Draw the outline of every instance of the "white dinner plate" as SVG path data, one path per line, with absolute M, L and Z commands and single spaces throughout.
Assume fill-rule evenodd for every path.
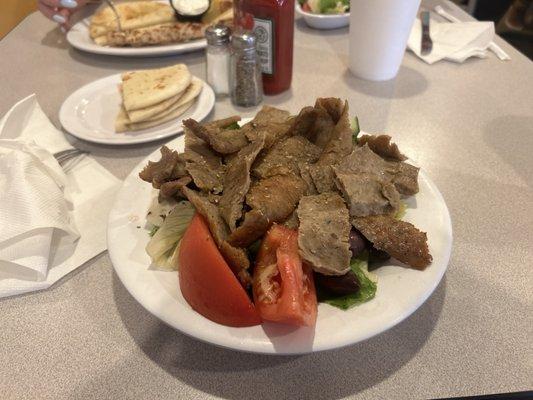
M 121 104 L 121 96 L 118 90 L 118 86 L 121 82 L 121 74 L 117 74 L 97 80 L 75 91 L 64 101 L 60 109 L 59 118 L 64 129 L 74 136 L 87 141 L 104 144 L 122 145 L 149 142 L 175 135 L 183 131 L 182 119 L 192 118 L 201 121 L 209 114 L 215 103 L 215 95 L 211 87 L 204 80 L 202 90 L 192 105 L 186 112 L 175 119 L 157 126 L 137 131 L 115 132 L 115 120 Z
M 122 47 L 100 46 L 95 43 L 91 38 L 89 34 L 90 18 L 86 18 L 75 24 L 68 32 L 66 36 L 69 43 L 74 47 L 83 51 L 98 54 L 131 57 L 153 57 L 169 55 L 174 55 L 193 51 L 205 48 L 207 44 L 206 39 L 200 39 L 182 43 L 163 45 L 136 47 Z
M 432 264 L 422 271 L 407 268 L 393 262 L 374 271 L 378 277 L 377 292 L 373 300 L 346 311 L 341 310 L 324 303 L 319 303 L 317 324 L 314 330 L 310 328 L 292 328 L 281 325 L 271 324 L 242 328 L 233 328 L 214 323 L 194 311 L 183 298 L 179 288 L 178 272 L 169 272 L 149 270 L 150 259 L 144 250 L 149 238 L 145 225 L 145 218 L 152 196 L 152 186 L 139 179 L 138 174 L 148 161 L 155 161 L 161 158 L 157 150 L 139 164 L 124 181 L 109 216 L 107 234 L 108 250 L 117 275 L 129 292 L 144 308 L 167 324 L 184 333 L 200 340 L 231 349 L 259 353 L 282 354 L 300 354 L 336 348 L 356 343 L 385 331 L 408 317 L 430 296 L 440 281 L 447 267 L 451 251 L 452 241 L 451 222 L 447 207 L 440 193 L 432 181 L 421 170 L 419 177 L 420 192 L 410 202 L 404 219 L 414 224 L 420 229 L 427 232 L 429 248 L 433 258 Z M 166 145 L 181 152 L 184 148 L 184 137 L 178 137 Z

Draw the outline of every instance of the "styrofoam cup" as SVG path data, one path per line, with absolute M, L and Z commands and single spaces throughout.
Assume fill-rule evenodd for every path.
M 421 0 L 351 0 L 350 9 L 349 68 L 353 74 L 364 79 L 379 81 L 393 79 L 397 74 L 405 51 L 408 38 Z

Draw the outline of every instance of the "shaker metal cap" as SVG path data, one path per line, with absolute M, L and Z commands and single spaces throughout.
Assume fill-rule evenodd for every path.
M 208 44 L 213 45 L 219 45 L 229 43 L 231 31 L 229 27 L 223 24 L 219 23 L 213 26 L 210 26 L 207 28 L 205 33 Z
M 254 33 L 250 31 L 239 30 L 234 32 L 232 36 L 231 43 L 233 48 L 245 50 L 252 49 L 256 48 L 256 37 Z

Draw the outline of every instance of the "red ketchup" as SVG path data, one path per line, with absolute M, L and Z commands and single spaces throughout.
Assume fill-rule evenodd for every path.
M 293 53 L 294 21 L 294 12 L 295 4 L 294 0 L 235 0 L 235 26 L 243 28 L 253 30 L 257 38 L 257 47 L 263 74 L 263 89 L 265 94 L 271 95 L 280 93 L 290 88 L 292 77 Z

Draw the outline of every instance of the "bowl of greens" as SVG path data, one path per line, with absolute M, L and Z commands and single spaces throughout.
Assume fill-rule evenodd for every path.
M 296 7 L 297 13 L 302 16 L 306 23 L 312 28 L 325 30 L 341 28 L 349 25 L 350 8 L 350 4 L 349 0 L 298 0 Z

